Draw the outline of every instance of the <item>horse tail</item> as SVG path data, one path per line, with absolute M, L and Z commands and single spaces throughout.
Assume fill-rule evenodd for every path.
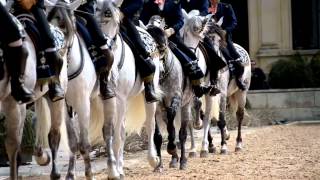
M 92 145 L 95 145 L 103 143 L 103 137 L 102 130 L 104 123 L 104 115 L 103 108 L 104 106 L 100 97 L 98 96 L 91 100 L 90 107 L 90 115 L 91 119 L 90 120 L 90 124 L 88 132 L 90 132 L 89 135 L 89 139 Z
M 228 97 L 228 99 L 229 111 L 234 118 L 236 115 L 236 113 L 238 109 L 238 102 L 235 95 L 234 94 Z
M 45 98 L 41 97 L 35 102 L 36 122 L 35 128 L 36 132 L 36 140 L 35 142 L 37 147 L 48 147 L 48 136 L 51 126 L 51 120 L 50 111 L 49 107 Z M 64 118 L 61 123 L 60 130 L 61 135 L 60 148 L 65 149 L 63 150 L 68 150 L 68 139 L 66 131 L 65 120 Z
M 47 102 L 44 98 L 40 97 L 36 102 L 35 100 L 35 107 L 36 117 L 37 117 L 35 129 L 36 129 L 36 142 L 35 140 L 36 146 L 43 147 L 48 147 L 48 134 L 50 130 L 51 125 L 51 121 L 50 112 Z
M 219 98 L 213 98 L 212 105 L 211 117 L 216 119 L 217 121 L 219 117 L 220 106 L 220 103 Z
M 140 133 L 145 121 L 146 117 L 145 103 L 143 94 L 141 92 L 139 95 L 132 98 L 128 101 L 128 109 L 126 115 L 126 132 L 130 134 L 133 133 Z

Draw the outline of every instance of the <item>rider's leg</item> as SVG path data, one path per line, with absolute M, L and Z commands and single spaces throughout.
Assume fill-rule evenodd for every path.
M 212 87 L 211 86 L 207 86 L 201 85 L 201 82 L 204 76 L 204 74 L 198 65 L 197 58 L 193 52 L 186 46 L 184 44 L 180 38 L 175 35 L 173 35 L 168 39 L 173 42 L 173 43 L 170 43 L 171 45 L 171 48 L 181 63 L 184 70 L 188 75 L 191 81 L 192 86 L 195 94 L 198 98 L 210 91 Z M 176 46 L 176 48 L 172 46 L 174 42 Z
M 1 42 L 8 43 L 5 53 L 5 57 L 9 73 L 11 77 L 11 94 L 15 99 L 15 100 L 19 102 L 24 103 L 32 101 L 35 97 L 32 91 L 26 88 L 24 84 L 24 77 L 26 62 L 28 54 L 27 50 L 24 48 L 23 44 L 18 28 L 11 18 L 9 14 L 0 2 L 0 20 L 5 28 L 0 28 L 0 36 Z
M 107 99 L 111 98 L 115 96 L 115 90 L 114 83 L 109 81 L 111 78 L 109 77 L 114 59 L 113 52 L 112 52 L 107 40 L 98 23 L 94 17 L 94 3 L 96 3 L 92 0 L 88 0 L 87 3 L 84 4 L 79 7 L 80 12 L 75 13 L 85 19 L 85 23 L 88 30 L 93 40 L 94 46 L 99 47 L 104 57 L 105 58 L 99 58 L 100 61 L 100 59 L 105 61 L 106 62 L 101 62 L 97 63 L 102 67 L 96 67 L 98 74 L 99 72 L 100 78 L 100 91 L 102 99 Z
M 37 26 L 39 29 L 40 34 L 44 45 L 45 51 L 45 56 L 48 63 L 51 68 L 54 72 L 55 76 L 51 81 L 49 84 L 49 96 L 52 101 L 56 101 L 60 100 L 64 98 L 64 91 L 60 83 L 59 77 L 61 69 L 62 69 L 63 61 L 59 54 L 58 54 L 57 50 L 55 46 L 54 38 L 50 30 L 48 20 L 47 22 L 46 16 L 44 10 L 44 4 L 43 0 L 39 0 L 36 5 L 35 5 L 31 8 L 31 12 L 32 12 L 37 22 Z
M 233 64 L 235 78 L 237 86 L 242 90 L 244 90 L 246 89 L 246 85 L 244 83 L 242 79 L 241 80 L 244 71 L 244 67 L 241 63 L 240 59 L 241 57 L 237 51 L 236 50 L 233 43 L 232 38 L 232 34 L 228 33 L 226 37 L 227 37 L 227 49 L 229 53 L 229 54 L 232 58 L 230 60 L 232 59 L 234 61 L 230 64 Z
M 214 45 L 213 45 L 211 40 L 207 37 L 205 37 L 203 43 L 204 47 L 205 47 L 210 59 L 210 65 L 209 63 L 210 71 L 210 80 L 213 87 L 210 93 L 210 95 L 214 95 L 213 96 L 220 93 L 220 90 L 219 90 L 217 85 L 218 71 L 226 66 L 226 64 L 222 58 L 218 56 L 218 55 L 214 50 Z
M 123 25 L 126 27 L 126 31 L 128 35 L 133 42 L 141 57 L 137 62 L 137 67 L 139 70 L 140 74 L 143 79 L 145 87 L 145 98 L 148 103 L 158 101 L 158 99 L 154 90 L 153 79 L 154 74 L 155 70 L 155 66 L 152 59 L 149 54 L 145 48 L 145 46 L 140 37 L 140 35 L 136 28 L 134 24 L 129 18 L 125 17 L 124 17 L 123 21 Z
M 228 64 L 231 74 L 236 77 L 235 78 L 236 83 L 239 88 L 239 89 L 243 90 L 247 89 L 245 87 L 245 85 L 242 81 L 241 78 L 244 71 L 244 68 L 239 61 L 239 59 L 234 60 L 232 56 L 231 56 L 228 48 L 221 48 L 221 51 L 223 55 L 228 62 Z

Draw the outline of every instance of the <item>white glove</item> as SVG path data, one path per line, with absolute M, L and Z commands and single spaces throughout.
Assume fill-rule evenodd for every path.
M 168 38 L 169 37 L 175 33 L 175 30 L 172 28 L 167 28 L 169 29 L 165 29 L 165 34 Z

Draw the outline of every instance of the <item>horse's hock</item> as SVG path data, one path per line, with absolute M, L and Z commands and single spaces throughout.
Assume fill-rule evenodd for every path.
M 309 88 L 307 89 L 285 89 L 259 90 L 249 91 L 247 98 L 248 98 L 247 110 L 250 116 L 249 120 L 250 122 L 249 126 L 254 126 L 267 125 L 274 124 L 278 122 L 294 121 L 315 120 L 320 120 L 320 88 Z

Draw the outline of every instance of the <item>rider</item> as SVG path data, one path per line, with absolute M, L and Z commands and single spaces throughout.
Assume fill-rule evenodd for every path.
M 167 26 L 169 26 L 165 29 L 165 33 L 170 41 L 174 43 L 174 45 L 170 45 L 174 53 L 178 58 L 183 67 L 184 71 L 186 71 L 190 78 L 193 89 L 196 96 L 200 97 L 204 94 L 210 91 L 211 87 L 201 85 L 201 80 L 204 76 L 204 75 L 197 63 L 197 58 L 195 54 L 184 44 L 182 39 L 179 34 L 179 31 L 182 27 L 184 23 L 182 14 L 181 9 L 181 4 L 180 0 L 151 0 L 146 3 L 143 9 L 141 16 L 141 20 L 146 24 L 152 15 L 159 15 L 164 18 Z
M 79 7 L 75 14 L 85 19 L 85 21 L 87 29 L 91 36 L 93 40 L 94 45 L 99 48 L 100 51 L 96 51 L 94 48 L 88 50 L 91 51 L 101 52 L 105 63 L 101 64 L 106 64 L 105 67 L 96 67 L 98 68 L 97 72 L 100 73 L 100 91 L 102 99 L 107 99 L 111 98 L 115 96 L 115 87 L 113 87 L 113 83 L 112 82 L 108 82 L 108 79 L 114 59 L 113 53 L 109 44 L 108 45 L 108 40 L 102 31 L 101 28 L 96 20 L 94 16 L 95 9 L 95 5 L 96 1 L 94 0 L 87 0 L 84 4 Z
M 211 85 L 213 86 L 210 95 L 215 95 L 219 93 L 220 93 L 220 91 L 217 86 L 218 71 L 224 67 L 226 66 L 226 64 L 217 54 L 214 50 L 214 47 L 209 37 L 205 36 L 202 43 L 206 50 L 210 59 L 210 64 L 209 62 L 210 68 L 210 77 Z M 182 7 L 187 13 L 193 10 L 198 10 L 201 16 L 205 16 L 208 15 L 209 4 L 209 0 L 182 0 Z
M 19 30 L 17 26 L 12 19 L 10 15 L 2 4 L 0 2 L 0 23 L 2 24 L 2 28 L 0 28 L 0 39 L 3 44 L 5 49 L 5 57 L 9 73 L 11 77 L 11 94 L 15 100 L 19 102 L 24 103 L 32 101 L 35 97 L 32 91 L 26 88 L 24 84 L 24 75 L 28 53 L 23 44 L 21 36 Z
M 200 16 L 206 16 L 208 14 L 209 2 L 208 0 L 182 0 L 181 4 L 183 9 L 188 13 L 189 12 L 193 10 L 198 10 L 200 12 Z
M 155 71 L 155 66 L 149 52 L 147 52 L 146 48 L 140 37 L 138 30 L 136 29 L 136 25 L 138 25 L 139 17 L 145 0 L 124 0 L 120 8 L 122 13 L 123 20 L 122 21 L 122 28 L 125 32 L 131 39 L 133 41 L 136 48 L 140 55 L 140 58 L 138 58 L 137 65 L 143 79 L 145 87 L 145 98 L 148 103 L 154 102 L 158 100 L 154 91 L 153 80 L 154 75 Z
M 40 34 L 45 50 L 45 57 L 51 69 L 53 70 L 55 77 L 50 81 L 49 86 L 49 95 L 50 99 L 54 102 L 60 100 L 64 98 L 64 91 L 60 83 L 59 77 L 61 69 L 62 69 L 63 61 L 59 54 L 58 53 L 55 44 L 54 38 L 50 30 L 48 21 L 47 21 L 45 13 L 44 0 L 38 0 L 37 2 L 33 1 L 25 0 L 15 0 L 16 3 L 21 6 L 22 9 L 29 11 L 33 14 L 37 22 L 37 26 L 39 30 Z
M 209 12 L 213 14 L 215 19 L 218 20 L 222 17 L 223 17 L 223 23 L 221 27 L 226 31 L 226 35 L 227 47 L 221 49 L 224 56 L 228 62 L 230 67 L 231 72 L 235 75 L 236 83 L 239 88 L 239 89 L 244 90 L 247 88 L 241 79 L 241 77 L 244 71 L 244 67 L 241 64 L 240 60 L 240 56 L 236 50 L 233 44 L 232 37 L 232 32 L 236 26 L 237 24 L 237 20 L 235 14 L 231 5 L 229 4 L 224 3 L 220 3 L 220 0 L 210 0 L 211 5 L 209 9 Z

